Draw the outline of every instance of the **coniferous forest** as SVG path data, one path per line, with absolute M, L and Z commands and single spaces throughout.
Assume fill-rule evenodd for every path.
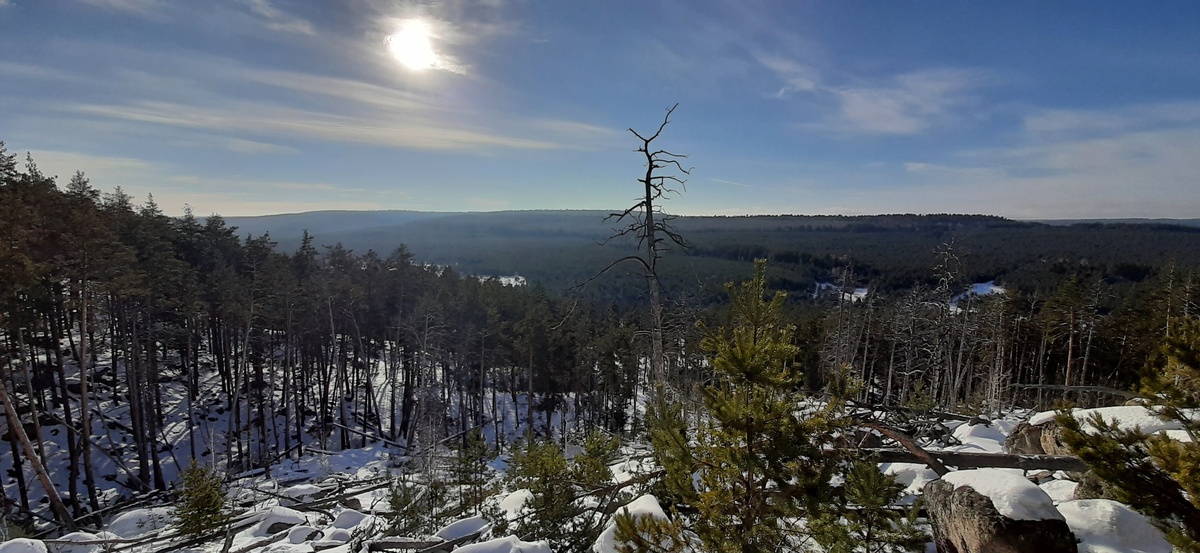
M 964 252 L 959 235 L 1056 236 L 1052 227 L 988 217 L 960 227 L 914 216 L 865 221 L 851 229 L 789 227 L 789 238 L 760 238 L 758 229 L 733 217 L 720 231 L 685 217 L 675 227 L 686 245 L 661 255 L 661 314 L 652 308 L 644 274 L 599 270 L 623 255 L 640 255 L 638 240 L 619 237 L 586 258 L 540 256 L 525 285 L 516 285 L 399 244 L 359 251 L 316 235 L 247 235 L 218 215 L 170 217 L 153 201 L 93 187 L 84 173 L 60 180 L 0 149 L 0 379 L 5 407 L 3 453 L 5 530 L 40 537 L 103 527 L 121 510 L 192 498 L 189 536 L 231 527 L 228 516 L 203 517 L 205 470 L 216 471 L 216 514 L 233 514 L 253 493 L 237 485 L 313 458 L 378 446 L 415 476 L 383 479 L 391 535 L 432 535 L 442 524 L 474 514 L 522 539 L 547 539 L 557 552 L 589 549 L 637 488 L 655 495 L 664 515 L 618 517 L 608 536 L 626 550 L 768 551 L 810 539 L 832 551 L 890 551 L 924 547 L 923 528 L 893 502 L 904 487 L 855 457 L 855 419 L 873 411 L 905 414 L 910 435 L 951 420 L 994 420 L 1013 413 L 1119 405 L 1137 396 L 1143 379 L 1163 363 L 1162 343 L 1180 336 L 1200 315 L 1195 232 L 1175 226 L 1072 226 L 1054 246 L 1059 257 L 1012 261 L 997 250 Z M 1101 233 L 1154 237 L 1161 252 L 1149 260 L 1143 250 L 1073 251 Z M 855 232 L 919 252 L 902 258 L 835 248 Z M 535 507 L 522 518 L 505 517 L 487 498 L 514 488 L 530 490 Z M 721 264 L 705 274 L 744 283 L 717 290 L 677 270 L 699 259 Z M 644 469 L 614 485 L 609 467 L 621 459 Z M 416 238 L 422 252 L 436 250 L 437 229 Z M 937 240 L 904 226 L 923 222 L 937 226 Z M 496 480 L 495 459 L 508 462 L 507 480 Z M 809 523 L 793 529 L 781 521 L 800 517 Z M 661 339 L 661 367 L 649 361 Z M 105 547 L 134 547 L 112 537 Z M 836 474 L 847 486 L 828 487 Z

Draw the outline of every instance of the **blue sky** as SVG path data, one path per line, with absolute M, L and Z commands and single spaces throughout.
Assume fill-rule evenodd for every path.
M 328 209 L 405 209 L 451 211 L 624 208 L 636 199 L 641 162 L 627 128 L 653 132 L 669 106 L 680 103 L 659 144 L 690 157 L 687 189 L 666 207 L 680 214 L 966 212 L 1022 218 L 1198 217 L 1200 205 L 1200 4 L 1192 2 L 1034 2 L 482 1 L 88 0 L 0 0 L 0 137 L 11 152 L 31 151 L 43 172 L 66 178 L 81 169 L 104 191 L 119 186 L 140 200 L 150 192 L 166 213 L 178 214 L 187 203 L 199 214 L 249 215 Z

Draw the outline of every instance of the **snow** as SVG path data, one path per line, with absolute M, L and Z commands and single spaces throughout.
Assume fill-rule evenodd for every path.
M 1069 480 L 1061 479 L 1056 479 L 1042 483 L 1039 487 L 1049 495 L 1052 500 L 1057 504 L 1061 504 L 1073 500 L 1078 483 Z
M 347 509 L 338 514 L 332 524 L 333 528 L 345 529 L 350 530 L 362 524 L 364 520 L 368 519 L 369 515 L 364 514 L 355 510 Z
M 324 535 L 319 529 L 312 526 L 302 525 L 291 528 L 287 536 L 287 541 L 292 544 L 299 544 L 312 539 L 317 539 Z
M 645 515 L 666 520 L 666 515 L 655 496 L 647 494 L 635 499 L 622 508 L 617 512 L 632 515 Z M 616 528 L 616 513 L 609 520 L 605 528 L 592 546 L 593 553 L 617 553 Z
M 522 515 L 524 511 L 526 503 L 532 498 L 532 492 L 528 489 L 519 489 L 514 491 L 500 501 L 499 508 L 506 513 L 507 519 L 511 521 L 516 519 Z
M 62 536 L 56 539 L 57 541 L 76 542 L 85 542 L 103 540 L 117 537 L 113 535 L 103 532 L 95 534 L 89 532 L 75 531 Z M 49 549 L 55 553 L 92 553 L 96 551 L 102 551 L 101 546 L 84 544 L 76 545 L 60 544 L 49 545 Z
M 1046 492 L 1019 474 L 997 469 L 960 470 L 947 474 L 941 478 L 956 487 L 969 487 L 990 499 L 997 510 L 1001 515 L 1014 520 L 1034 520 L 1063 519 L 1063 515 L 1056 510 L 1052 500 Z
M 905 486 L 904 494 L 915 495 L 920 494 L 925 484 L 938 478 L 937 473 L 923 464 L 913 463 L 884 463 L 880 465 L 880 470 L 885 474 L 894 476 L 897 482 Z
M 843 301 L 853 302 L 852 303 L 866 300 L 869 293 L 869 288 L 855 288 L 852 293 L 843 293 L 842 296 Z
M 467 545 L 456 549 L 455 553 L 554 553 L 545 542 L 525 542 L 514 536 L 508 536 L 475 544 Z
M 277 523 L 281 523 L 289 526 L 293 526 L 307 524 L 307 519 L 303 513 L 286 507 L 275 506 L 263 514 L 261 519 L 256 525 L 251 527 L 248 532 L 251 535 L 257 537 L 265 537 L 271 534 L 268 529 Z
M 952 435 L 964 444 L 974 446 L 983 452 L 999 453 L 1003 451 L 1003 446 L 1006 436 L 996 425 L 989 425 L 979 424 L 971 425 L 963 424 L 955 428 Z
M 483 530 L 490 524 L 487 520 L 478 516 L 462 519 L 448 525 L 437 531 L 434 535 L 446 541 L 456 540 Z
M 173 508 L 157 507 L 155 508 L 141 508 L 128 511 L 119 515 L 108 524 L 107 531 L 122 538 L 133 538 L 157 532 L 167 527 L 173 519 Z
M 1095 428 L 1090 419 L 1095 415 L 1099 415 L 1110 424 L 1115 421 L 1120 424 L 1121 428 L 1131 430 L 1138 427 L 1142 432 L 1149 434 L 1167 430 L 1177 430 L 1183 427 L 1178 421 L 1164 420 L 1157 415 L 1155 411 L 1144 406 L 1135 405 L 1086 409 L 1078 409 L 1071 411 L 1071 415 L 1080 423 L 1082 429 L 1087 432 L 1094 432 Z M 1051 421 L 1060 413 L 1056 411 L 1047 411 L 1033 415 L 1028 422 L 1032 425 L 1041 425 Z
M 1079 553 L 1171 553 L 1172 548 L 1159 530 L 1152 525 L 1146 517 L 1115 501 L 1100 499 L 1071 501 L 1061 504 L 1059 510 L 1072 531 L 1081 542 L 1078 547 Z
M 23 538 L 16 538 L 0 544 L 0 553 L 47 553 L 47 548 L 45 544 L 38 540 L 34 540 Z

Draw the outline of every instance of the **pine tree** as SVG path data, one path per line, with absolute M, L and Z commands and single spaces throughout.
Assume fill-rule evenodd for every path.
M 1063 440 L 1109 487 L 1117 500 L 1126 503 L 1155 520 L 1178 550 L 1200 553 L 1200 423 L 1194 416 L 1200 405 L 1200 321 L 1193 320 L 1182 325 L 1179 331 L 1167 340 L 1158 359 L 1153 363 L 1154 371 L 1144 379 L 1142 392 L 1146 405 L 1166 420 L 1177 422 L 1191 441 L 1179 441 L 1162 434 L 1146 435 L 1136 428 L 1129 429 L 1096 416 L 1090 422 L 1094 427 L 1093 431 L 1082 430 L 1079 420 L 1068 414 L 1059 415 L 1057 421 L 1063 428 Z
M 226 500 L 222 485 L 222 478 L 215 469 L 199 465 L 194 462 L 182 473 L 183 484 L 176 510 L 177 526 L 182 533 L 193 536 L 201 535 L 222 525 L 228 520 L 229 514 L 226 509 Z
M 702 346 L 710 353 L 715 379 L 702 390 L 708 416 L 702 418 L 693 439 L 688 439 L 689 430 L 678 410 L 667 405 L 656 405 L 651 436 L 657 462 L 665 469 L 664 487 L 669 498 L 707 551 L 785 551 L 813 538 L 801 519 L 836 508 L 830 483 L 841 457 L 833 447 L 845 420 L 841 415 L 843 404 L 837 397 L 816 402 L 801 391 L 804 374 L 793 362 L 799 351 L 792 339 L 793 327 L 783 322 L 784 293 L 777 293 L 767 300 L 765 261 L 759 260 L 752 279 L 740 285 L 726 285 L 731 298 L 730 327 L 708 330 Z
M 839 511 L 832 511 L 818 515 L 811 523 L 820 535 L 820 540 L 828 553 L 889 553 L 907 551 L 923 551 L 929 537 L 915 525 L 919 507 L 915 505 L 906 513 L 893 507 L 903 495 L 904 487 L 896 481 L 894 476 L 883 474 L 875 462 L 856 461 L 847 472 L 842 490 L 845 506 Z

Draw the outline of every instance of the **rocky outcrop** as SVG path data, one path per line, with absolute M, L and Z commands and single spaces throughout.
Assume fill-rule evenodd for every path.
M 1040 425 L 1041 431 L 1040 439 L 1042 448 L 1045 453 L 1049 455 L 1067 456 L 1074 455 L 1073 451 L 1062 441 L 1063 431 L 1056 421 L 1051 421 Z
M 924 489 L 924 501 L 933 525 L 935 541 L 938 553 L 1076 553 L 1076 539 L 1062 518 L 1049 518 L 1041 520 L 1015 520 L 1002 515 L 989 497 L 979 493 L 969 486 L 957 486 L 942 479 L 927 483 Z
M 1027 422 L 1021 422 L 1015 427 L 1010 432 L 1005 441 L 1004 446 L 1006 452 L 1012 454 L 1028 454 L 1041 455 L 1046 453 L 1041 444 L 1043 427 L 1032 425 Z

